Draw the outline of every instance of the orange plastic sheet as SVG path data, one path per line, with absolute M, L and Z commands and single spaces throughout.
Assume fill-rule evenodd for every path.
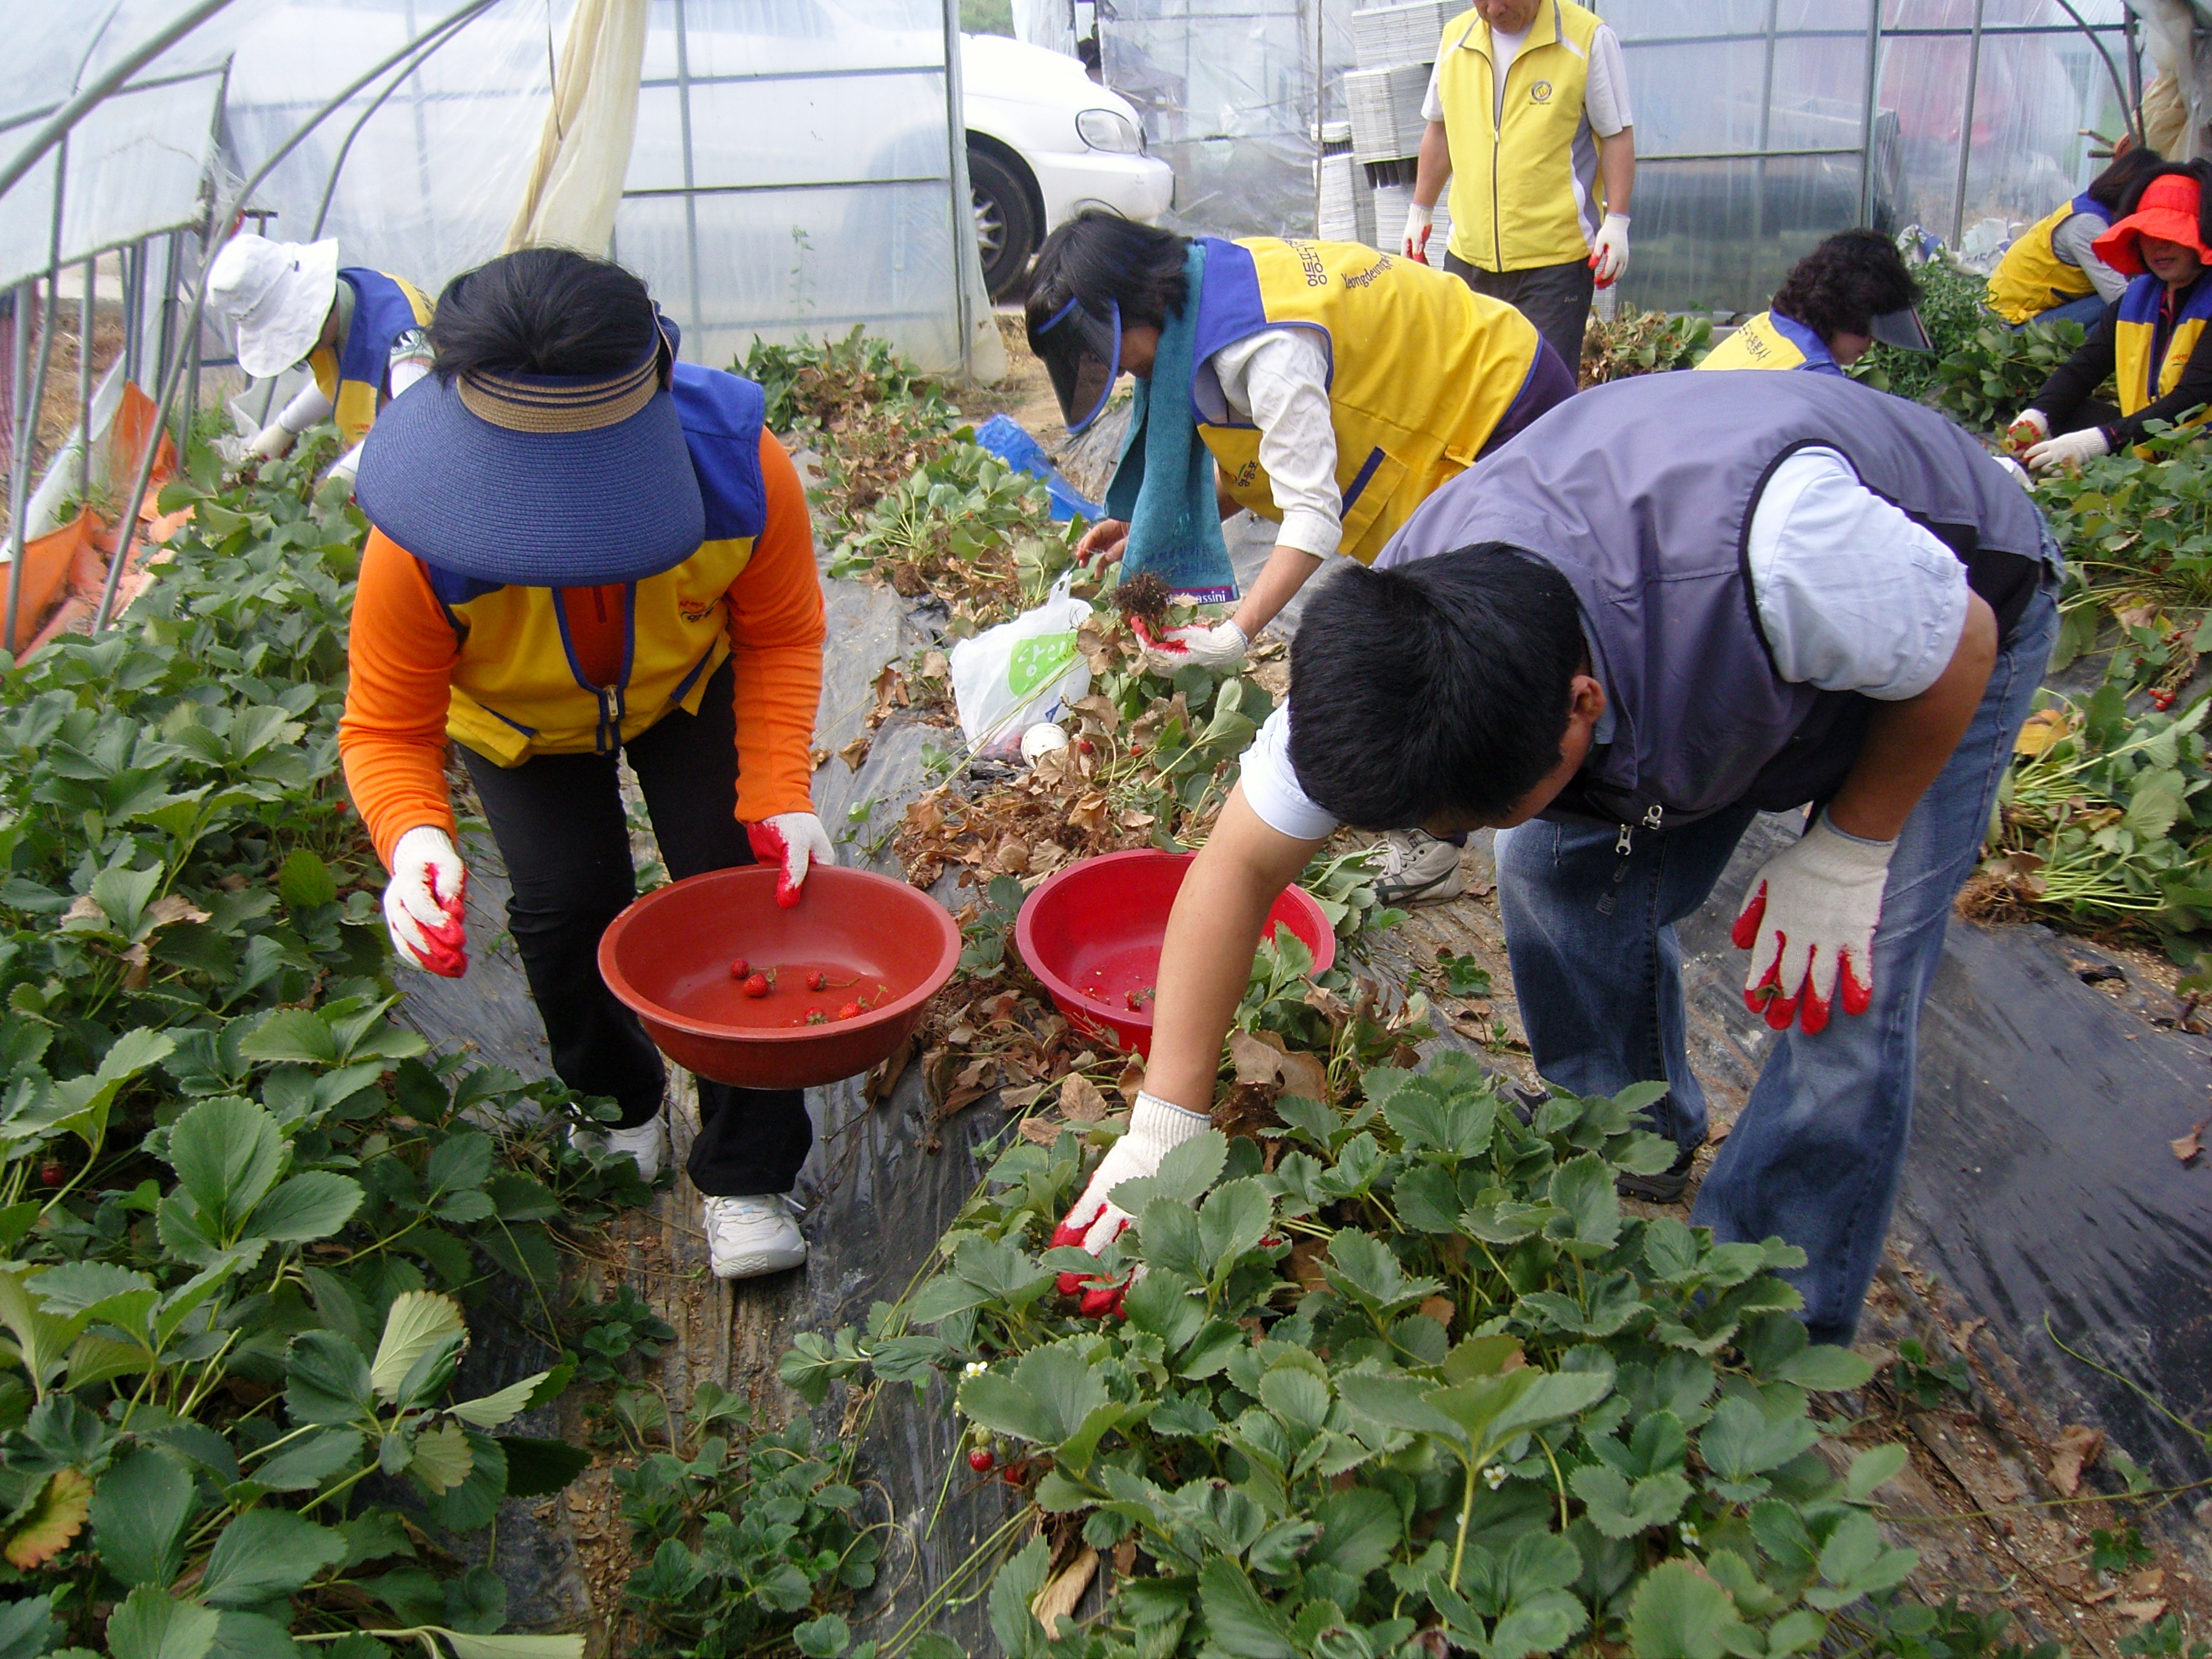
M 27 657 L 58 635 L 84 629 L 96 612 L 117 544 L 113 518 L 86 505 L 70 522 L 26 544 L 15 637 L 8 642 L 19 657 Z M 161 489 L 176 476 L 176 451 L 173 440 L 160 428 L 154 403 L 138 386 L 127 385 L 108 432 L 95 476 L 105 476 L 118 495 L 135 479 L 149 441 L 159 441 L 147 489 L 137 514 L 144 532 L 132 538 L 128 567 L 118 581 L 114 611 L 118 615 L 149 580 L 148 568 L 168 556 L 159 546 L 192 515 L 190 507 L 164 516 L 157 508 Z

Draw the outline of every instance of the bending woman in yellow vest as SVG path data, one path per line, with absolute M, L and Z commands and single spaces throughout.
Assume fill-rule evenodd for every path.
M 2132 147 L 2119 155 L 2079 193 L 2021 233 L 2009 246 L 1986 283 L 1984 304 L 2014 329 L 2035 321 L 2071 320 L 2087 329 L 2097 324 L 2106 306 L 2118 301 L 2129 279 L 2096 254 L 2094 243 L 2121 213 L 2127 196 L 2165 164 L 2157 150 Z
M 1877 232 L 1859 228 L 1830 237 L 1794 266 L 1768 310 L 1748 319 L 1696 365 L 1700 369 L 1800 370 L 1842 376 L 1878 340 L 1906 349 L 1926 352 L 1931 345 L 1915 309 L 1918 286 L 1893 241 Z
M 1082 432 L 1103 410 L 1121 370 L 1149 384 L 1172 358 L 1181 381 L 1153 385 L 1156 421 L 1188 422 L 1213 461 L 1209 519 L 1194 528 L 1219 544 L 1212 522 L 1246 507 L 1279 526 L 1273 554 L 1226 622 L 1177 628 L 1147 647 L 1155 668 L 1233 663 L 1324 561 L 1340 553 L 1368 563 L 1431 491 L 1575 391 L 1575 375 L 1520 313 L 1425 266 L 1359 245 L 1273 239 L 1193 240 L 1109 214 L 1088 212 L 1053 233 L 1036 257 L 1027 296 L 1029 340 L 1050 372 L 1071 432 Z M 1124 557 L 1122 579 L 1138 574 L 1158 495 L 1148 480 L 1131 514 L 1095 526 L 1079 546 L 1080 556 Z M 1200 600 L 1236 599 L 1235 586 L 1192 586 L 1163 568 L 1169 586 Z M 1115 511 L 1126 472 L 1146 454 L 1133 436 L 1108 502 Z
M 2166 164 L 2138 185 L 2124 216 L 2096 241 L 2098 256 L 2132 278 L 2118 303 L 2108 306 L 2085 343 L 2049 379 L 2007 434 L 2031 468 L 2040 472 L 2139 443 L 2150 421 L 2201 422 L 2203 407 L 2212 403 L 2212 222 L 2208 222 L 2205 184 L 2212 179 L 2212 163 Z M 2120 397 L 2118 410 L 2091 397 L 2109 374 Z
M 396 952 L 410 965 L 454 976 L 465 971 L 465 873 L 445 775 L 450 739 L 473 782 L 512 886 L 507 919 L 563 1082 L 617 1103 L 617 1123 L 580 1140 L 597 1157 L 629 1156 L 649 1181 L 666 1158 L 661 1056 L 597 971 L 599 936 L 634 896 L 629 834 L 617 779 L 625 757 L 641 784 L 663 861 L 675 878 L 767 860 L 781 866 L 780 902 L 796 905 L 811 862 L 835 859 L 809 794 L 825 615 L 803 492 L 792 462 L 763 424 L 763 393 L 752 381 L 675 361 L 677 337 L 630 272 L 574 252 L 525 249 L 455 278 L 440 296 L 434 375 L 390 408 L 366 445 L 356 493 L 371 523 L 354 605 L 348 697 L 339 738 L 349 790 L 392 877 L 383 907 Z M 786 1201 L 812 1140 L 800 1091 L 736 1089 L 700 1079 L 701 1125 L 687 1167 L 704 1203 L 713 1271 L 727 1279 L 772 1272 L 803 1262 L 806 1247 Z
M 362 444 L 384 406 L 428 373 L 433 356 L 426 331 L 432 302 L 405 280 L 365 267 L 340 269 L 335 240 L 308 244 L 278 243 L 246 233 L 232 238 L 217 254 L 209 278 L 209 305 L 235 325 L 239 366 L 249 375 L 264 380 L 304 363 L 314 377 L 246 446 L 249 456 L 266 459 L 287 453 L 297 434 L 324 420 L 335 418 L 345 451 L 331 469 L 331 476 L 351 479 L 358 468 Z

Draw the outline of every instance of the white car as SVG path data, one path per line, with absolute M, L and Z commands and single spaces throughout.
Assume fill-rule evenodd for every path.
M 1154 222 L 1171 206 L 1174 177 L 1169 164 L 1146 154 L 1139 117 L 1126 99 L 1091 80 L 1078 59 L 1000 35 L 963 35 L 963 68 L 968 160 L 984 276 L 994 300 L 1017 296 L 1030 258 L 1049 230 L 1088 208 L 1103 207 L 1138 221 Z

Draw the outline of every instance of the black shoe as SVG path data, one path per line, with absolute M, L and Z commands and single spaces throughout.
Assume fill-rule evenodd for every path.
M 1674 1164 L 1665 1171 L 1650 1175 L 1623 1173 L 1616 1177 L 1616 1190 L 1620 1195 L 1654 1203 L 1670 1204 L 1679 1201 L 1689 1180 L 1695 1149 L 1680 1150 Z

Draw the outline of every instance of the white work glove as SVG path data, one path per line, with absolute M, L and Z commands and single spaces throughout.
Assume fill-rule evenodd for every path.
M 811 811 L 782 813 L 745 826 L 752 851 L 761 862 L 775 864 L 780 869 L 775 902 L 787 909 L 798 904 L 811 864 L 836 865 L 835 849 L 818 816 Z
M 246 453 L 249 457 L 258 459 L 272 459 L 288 453 L 297 435 L 278 421 L 262 428 L 247 444 Z
M 1630 258 L 1628 214 L 1610 212 L 1604 217 L 1589 263 L 1595 274 L 1595 287 L 1607 289 L 1626 274 Z
M 1416 204 L 1410 204 L 1404 230 L 1402 250 L 1404 256 L 1425 265 L 1428 264 L 1425 251 L 1433 228 L 1433 209 Z
M 1139 624 L 1134 629 L 1142 642 L 1146 665 L 1154 672 L 1171 675 L 1182 666 L 1194 664 L 1206 667 L 1219 667 L 1243 660 L 1251 642 L 1243 629 L 1232 619 L 1211 626 L 1195 623 L 1172 629 L 1156 639 Z
M 2008 455 L 1992 455 L 1991 459 L 2008 477 L 2024 489 L 2033 490 L 2033 482 L 2030 475 L 2019 461 Z
M 389 880 L 383 898 L 383 908 L 393 948 L 404 962 L 442 976 L 458 978 L 466 972 L 465 896 L 466 867 L 444 830 L 425 824 L 407 830 L 393 847 Z
M 2100 428 L 2092 427 L 2045 440 L 2029 449 L 2025 458 L 2028 468 L 2037 472 L 2046 472 L 2109 453 L 2111 448 Z
M 1055 1229 L 1049 1243 L 1054 1247 L 1075 1245 L 1096 1255 L 1128 1227 L 1133 1217 L 1112 1201 L 1111 1194 L 1123 1182 L 1155 1175 L 1168 1151 L 1207 1129 L 1211 1121 L 1208 1115 L 1186 1111 L 1140 1090 L 1133 1106 L 1128 1131 L 1107 1152 L 1084 1191 Z M 1089 1279 L 1076 1271 L 1061 1273 L 1057 1285 L 1062 1295 L 1080 1295 L 1083 1315 L 1101 1317 L 1118 1309 L 1128 1285 Z
M 1795 1017 L 1808 1035 L 1824 1030 L 1838 989 L 1844 1013 L 1863 1014 L 1871 1000 L 1873 939 L 1880 916 L 1887 873 L 1897 842 L 1865 841 L 1833 829 L 1824 811 L 1798 841 L 1767 861 L 1731 932 L 1732 941 L 1753 954 L 1744 988 L 1747 1006 L 1778 1030 L 1788 1029 Z
M 362 456 L 363 445 L 356 445 L 353 448 L 344 453 L 331 465 L 325 475 L 326 479 L 339 479 L 350 486 L 355 480 Z
M 2007 429 L 2006 438 L 2016 449 L 2024 448 L 2047 439 L 2051 434 L 2049 418 L 2041 410 L 2031 407 L 2022 410 Z

